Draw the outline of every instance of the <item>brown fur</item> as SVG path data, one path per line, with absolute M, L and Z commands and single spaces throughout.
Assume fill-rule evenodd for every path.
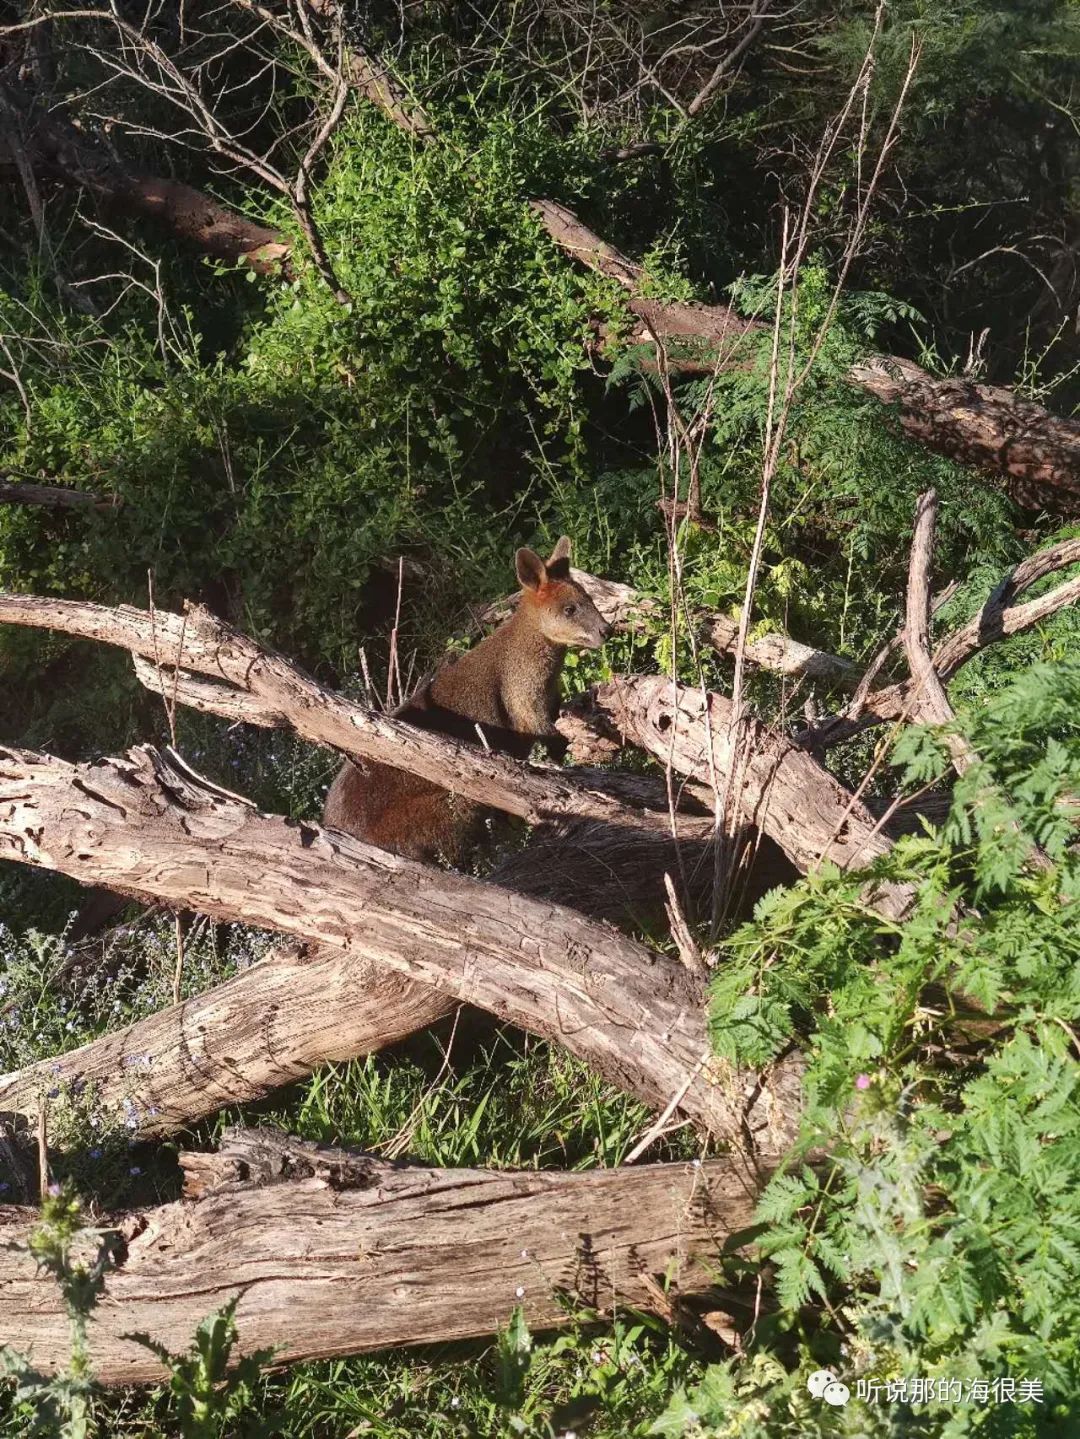
M 558 712 L 560 673 L 568 647 L 600 647 L 610 631 L 583 589 L 569 578 L 570 540 L 561 538 L 547 564 L 530 550 L 519 550 L 514 560 L 523 591 L 514 615 L 462 657 L 445 661 L 415 695 L 395 712 L 398 719 L 478 745 L 478 723 L 490 748 L 524 759 L 538 741 L 557 751 L 565 747 L 553 724 Z M 429 861 L 439 856 L 459 865 L 479 837 L 485 808 L 407 772 L 374 762 L 346 762 L 329 790 L 324 809 L 324 823 L 399 854 Z

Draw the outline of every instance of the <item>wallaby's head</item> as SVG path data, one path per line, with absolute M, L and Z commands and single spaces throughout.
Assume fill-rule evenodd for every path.
M 516 573 L 522 588 L 521 605 L 538 626 L 544 638 L 554 645 L 594 649 L 602 646 L 611 633 L 611 626 L 606 623 L 584 589 L 570 578 L 571 541 L 563 535 L 546 563 L 530 549 L 522 548 L 515 553 Z

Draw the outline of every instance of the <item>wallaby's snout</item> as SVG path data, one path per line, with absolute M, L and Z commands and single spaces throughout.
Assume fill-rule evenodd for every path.
M 520 549 L 516 555 L 516 572 L 523 591 L 523 601 L 533 612 L 543 637 L 552 645 L 570 648 L 598 649 L 609 639 L 612 628 L 603 618 L 585 590 L 570 577 L 571 541 L 563 535 L 546 563 L 530 549 Z

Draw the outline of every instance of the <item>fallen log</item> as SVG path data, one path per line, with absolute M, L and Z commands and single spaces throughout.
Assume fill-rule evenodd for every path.
M 367 1154 L 312 1145 L 266 1130 L 228 1132 L 217 1154 L 181 1154 L 187 1198 L 117 1217 L 105 1227 L 117 1237 L 119 1252 L 87 1327 L 89 1370 L 102 1385 L 160 1383 L 166 1374 L 157 1356 L 130 1336 L 143 1332 L 174 1353 L 187 1351 L 198 1323 L 235 1298 L 238 1341 L 233 1358 L 271 1347 L 277 1364 L 494 1334 L 520 1306 L 531 1329 L 564 1326 L 583 1310 L 602 1316 L 627 1307 L 649 1310 L 660 1287 L 673 1299 L 710 1290 L 720 1247 L 752 1222 L 754 1198 L 726 1160 L 577 1173 L 441 1170 L 384 1161 Z M 0 1336 L 46 1374 L 70 1364 L 70 1321 L 60 1289 L 27 1249 L 37 1211 L 0 1206 Z M 96 1242 L 89 1234 L 76 1244 L 93 1254 Z
M 1072 514 L 1080 512 L 1080 422 L 1054 414 L 1004 388 L 950 378 L 937 379 L 910 360 L 876 354 L 849 368 L 846 378 L 852 386 L 895 409 L 896 420 L 903 432 L 924 446 L 978 470 L 1003 476 L 1008 491 L 1020 504 Z M 657 301 L 641 294 L 644 269 L 595 235 L 570 209 L 546 198 L 530 202 L 542 226 L 561 249 L 594 271 L 618 283 L 626 291 L 628 309 L 637 323 L 627 338 L 631 344 L 654 347 L 658 341 L 673 345 L 667 359 L 671 368 L 711 373 L 750 363 L 751 341 L 768 334 L 772 326 L 743 318 L 728 306 Z
M 291 252 L 291 242 L 276 230 L 260 224 L 232 210 L 199 190 L 174 179 L 129 172 L 87 135 L 63 117 L 57 109 L 38 104 L 26 90 L 9 76 L 0 83 L 0 114 L 6 118 L 5 135 L 0 138 L 0 163 L 6 153 L 11 163 L 25 162 L 36 172 L 85 189 L 100 200 L 127 214 L 149 218 L 164 225 L 176 238 L 222 261 L 243 263 L 262 273 L 273 273 Z
M 738 777 L 733 795 L 745 819 L 769 835 L 803 874 L 826 858 L 844 869 L 859 869 L 886 853 L 891 847 L 868 810 L 820 765 L 783 737 L 771 735 L 761 723 L 748 719 L 733 733 L 731 701 L 720 695 L 684 686 L 662 677 L 630 676 L 597 686 L 588 698 L 592 714 L 613 727 L 624 740 L 639 746 L 681 774 L 708 783 L 712 774 L 724 777 L 734 770 Z M 914 895 L 907 886 L 880 884 L 867 898 L 880 913 L 899 921 L 908 911 Z M 736 741 L 745 754 L 745 762 L 736 763 Z
M 368 758 L 407 770 L 465 797 L 532 822 L 584 819 L 664 833 L 671 827 L 668 816 L 577 783 L 572 770 L 529 765 L 374 712 L 320 686 L 293 663 L 244 636 L 202 606 L 189 605 L 183 617 L 161 610 L 144 611 L 127 605 L 113 608 L 85 602 L 0 593 L 0 622 L 55 630 L 125 648 L 153 665 L 153 671 L 142 670 L 168 706 L 174 699 L 201 709 L 274 727 L 288 722 L 301 737 L 355 758 Z M 191 679 L 190 671 L 210 677 L 211 683 Z
M 25 1117 L 29 1123 L 73 1102 L 111 1122 L 122 1120 L 139 1140 L 161 1138 L 228 1107 L 255 1102 L 280 1087 L 304 1079 L 323 1064 L 376 1052 L 430 1026 L 457 1006 L 452 997 L 391 970 L 324 947 L 312 951 L 284 942 L 262 961 L 207 992 L 168 1007 L 83 1046 L 0 1077 L 0 1115 Z
M 0 749 L 0 857 L 206 913 L 305 938 L 341 951 L 347 961 L 377 963 L 563 1045 L 614 1084 L 660 1110 L 672 1103 L 703 1132 L 718 1135 L 756 1165 L 758 1158 L 788 1147 L 798 1125 L 800 1064 L 792 1059 L 761 1084 L 756 1076 L 731 1074 L 711 1056 L 699 986 L 678 963 L 568 909 L 407 860 L 331 830 L 262 813 L 193 773 L 178 759 L 145 747 L 125 758 L 78 765 L 27 752 Z
M 1010 493 L 1021 503 L 1074 513 L 1080 508 L 1080 423 L 1058 416 L 1004 388 L 933 377 L 911 361 L 895 356 L 871 356 L 850 368 L 847 381 L 864 393 L 894 407 L 900 428 L 919 443 L 982 471 L 1003 476 Z M 182 182 L 128 172 L 53 109 L 46 111 L 9 80 L 0 90 L 0 110 L 9 120 L 6 147 L 14 161 L 16 145 L 21 146 L 20 162 L 90 191 L 128 213 L 162 221 L 176 237 L 217 258 L 247 264 L 261 273 L 288 272 L 294 244 L 289 236 L 248 219 Z M 672 344 L 671 368 L 707 372 L 747 362 L 747 341 L 768 330 L 761 322 L 741 316 L 729 306 L 657 300 L 640 293 L 644 269 L 596 235 L 566 205 L 544 198 L 529 202 L 547 233 L 566 253 L 623 286 L 635 325 L 629 342 L 651 347 L 658 339 Z M 391 70 L 355 44 L 346 58 L 345 79 L 418 144 L 438 139 L 430 119 L 395 80 Z M 0 160 L 6 142 L 0 136 Z
M 55 509 L 88 509 L 107 511 L 119 507 L 119 497 L 108 497 L 67 487 L 54 486 L 14 480 L 0 471 L 0 504 L 27 505 Z

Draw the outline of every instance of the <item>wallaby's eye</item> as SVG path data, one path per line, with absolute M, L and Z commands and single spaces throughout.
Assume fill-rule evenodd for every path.
M 563 613 L 567 616 L 573 616 L 577 610 L 577 606 L 573 603 L 568 603 L 564 608 Z

